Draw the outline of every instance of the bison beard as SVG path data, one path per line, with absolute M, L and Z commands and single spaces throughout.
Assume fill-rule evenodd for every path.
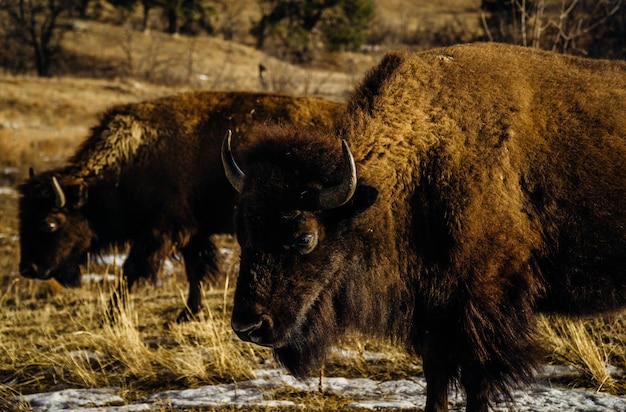
M 291 334 L 289 342 L 284 346 L 273 350 L 275 359 L 296 377 L 301 378 L 318 369 L 322 366 L 329 350 L 341 334 L 337 324 L 333 306 L 328 296 L 322 295 L 308 313 L 306 320 L 300 330 Z

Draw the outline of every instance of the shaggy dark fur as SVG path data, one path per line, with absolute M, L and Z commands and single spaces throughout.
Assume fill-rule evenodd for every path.
M 347 328 L 392 337 L 420 355 L 428 383 L 426 411 L 447 411 L 450 382 L 458 381 L 467 394 L 467 411 L 485 411 L 496 394 L 508 396 L 511 386 L 529 381 L 539 358 L 533 340 L 534 317 L 538 311 L 579 315 L 614 310 L 626 306 L 626 63 L 593 61 L 524 48 L 497 44 L 473 44 L 418 53 L 392 52 L 367 76 L 348 102 L 348 111 L 331 136 L 297 128 L 273 128 L 236 159 L 246 175 L 236 214 L 237 235 L 243 251 L 231 324 L 241 338 L 274 348 L 276 358 L 298 377 L 321 365 L 329 348 Z M 356 161 L 358 184 L 350 202 L 330 210 L 318 210 L 309 195 L 339 182 L 343 163 L 338 136 L 346 140 Z
M 344 105 L 317 98 L 250 93 L 195 92 L 145 102 L 114 107 L 104 114 L 102 119 L 65 167 L 35 175 L 22 184 L 19 210 L 21 252 L 20 273 L 32 279 L 54 277 L 65 285 L 80 285 L 79 264 L 83 263 L 87 252 L 97 253 L 115 244 L 132 246 L 122 271 L 129 288 L 140 278 L 155 278 L 163 260 L 177 250 L 183 257 L 190 286 L 186 310 L 181 313 L 179 320 L 183 320 L 197 312 L 200 306 L 200 281 L 207 275 L 213 280 L 217 274 L 216 247 L 211 238 L 212 234 L 233 232 L 232 210 L 236 193 L 225 178 L 220 159 L 220 145 L 228 129 L 232 130 L 235 142 L 241 144 L 254 139 L 259 126 L 266 122 L 292 122 L 299 125 L 329 126 Z M 66 205 L 59 207 L 52 185 L 52 176 L 58 180 L 66 198 Z

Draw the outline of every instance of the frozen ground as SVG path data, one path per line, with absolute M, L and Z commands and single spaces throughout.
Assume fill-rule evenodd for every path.
M 28 402 L 33 409 L 38 412 L 66 411 L 87 412 L 123 412 L 148 411 L 160 406 L 187 409 L 193 408 L 228 407 L 244 408 L 253 406 L 278 408 L 303 406 L 288 400 L 281 399 L 279 394 L 287 390 L 302 391 L 318 391 L 319 379 L 299 381 L 278 369 L 265 369 L 256 371 L 256 379 L 230 384 L 210 385 L 192 389 L 167 391 L 153 394 L 129 404 L 118 395 L 118 388 L 87 389 L 74 389 L 23 396 L 20 400 Z M 626 411 L 626 398 L 589 390 L 572 389 L 550 385 L 548 380 L 571 374 L 573 370 L 566 368 L 546 367 L 532 387 L 514 392 L 515 404 L 498 403 L 494 410 L 499 411 L 573 412 Z M 348 407 L 376 410 L 394 410 L 423 408 L 425 401 L 425 381 L 421 376 L 413 379 L 382 382 L 364 379 L 325 378 L 323 384 L 324 391 L 354 400 Z M 460 394 L 453 393 L 451 400 L 451 411 L 463 411 L 463 400 Z

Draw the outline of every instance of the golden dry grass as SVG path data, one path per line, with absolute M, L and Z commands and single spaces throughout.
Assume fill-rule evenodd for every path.
M 201 383 L 227 382 L 249 378 L 259 352 L 257 348 L 238 342 L 230 331 L 229 320 L 223 304 L 223 291 L 216 290 L 206 291 L 207 306 L 204 312 L 205 319 L 183 325 L 170 325 L 166 323 L 184 301 L 177 290 L 186 287 L 182 283 L 161 289 L 146 287 L 133 296 L 115 324 L 104 322 L 109 293 L 97 287 L 64 292 L 54 296 L 43 296 L 30 292 L 29 281 L 17 280 L 10 285 L 0 302 L 3 307 L 0 348 L 3 384 L 17 392 L 26 393 L 71 387 L 90 388 L 109 386 L 123 387 L 129 394 L 142 394 L 160 387 L 186 387 Z
M 622 373 L 626 370 L 626 318 L 623 314 L 598 318 L 572 319 L 553 316 L 540 316 L 538 323 L 538 335 L 552 362 L 574 366 L 581 374 L 580 378 L 571 384 L 595 388 L 622 395 L 626 394 L 626 380 Z M 610 366 L 618 368 L 622 376 L 612 376 Z

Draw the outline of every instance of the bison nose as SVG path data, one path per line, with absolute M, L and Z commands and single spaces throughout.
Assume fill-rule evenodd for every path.
M 38 266 L 34 263 L 20 263 L 20 274 L 25 277 L 28 278 L 37 278 L 38 270 Z
M 243 340 L 265 346 L 270 346 L 272 343 L 272 328 L 273 322 L 269 315 L 246 315 L 240 312 L 234 312 L 231 321 L 231 326 L 239 338 Z
M 245 340 L 250 340 L 245 338 L 247 338 L 262 327 L 262 320 L 260 319 L 251 323 L 239 323 L 233 319 L 231 322 L 231 326 L 236 333 Z
M 46 279 L 50 277 L 50 270 L 43 272 L 37 264 L 33 263 L 22 263 L 21 261 L 19 268 L 21 275 L 27 278 L 36 279 Z

